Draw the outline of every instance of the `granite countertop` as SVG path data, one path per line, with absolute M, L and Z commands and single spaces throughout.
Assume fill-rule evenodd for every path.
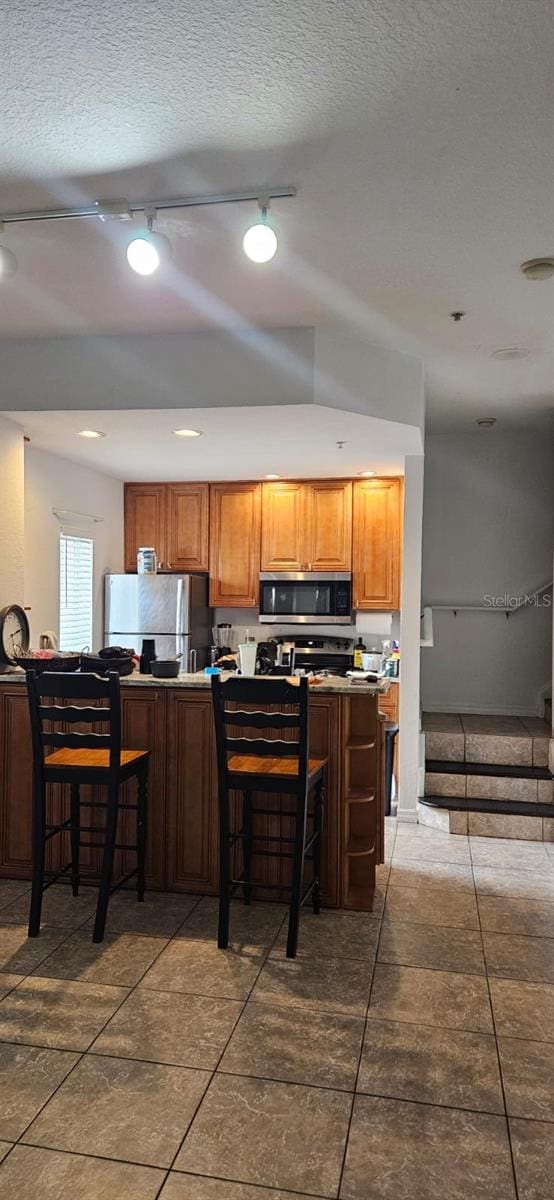
M 121 687 L 133 686 L 175 688 L 192 688 L 205 689 L 211 687 L 211 677 L 205 675 L 203 671 L 195 673 L 180 673 L 178 677 L 169 679 L 161 679 L 135 672 L 131 675 L 122 677 Z M 378 683 L 351 683 L 349 679 L 338 677 L 324 677 L 321 683 L 311 685 L 311 690 L 318 693 L 341 694 L 383 694 L 388 691 L 391 680 L 385 679 Z M 24 683 L 25 675 L 23 670 L 17 669 L 12 672 L 0 675 L 0 683 Z M 221 671 L 221 677 L 224 681 L 233 673 Z M 273 676 L 260 678 L 281 678 Z

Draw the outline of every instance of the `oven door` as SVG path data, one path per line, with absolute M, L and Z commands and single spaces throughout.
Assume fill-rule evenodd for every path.
M 264 623 L 297 624 L 351 624 L 351 607 L 350 575 L 344 573 L 330 573 L 318 575 L 307 573 L 284 573 L 263 573 L 260 577 L 260 621 Z

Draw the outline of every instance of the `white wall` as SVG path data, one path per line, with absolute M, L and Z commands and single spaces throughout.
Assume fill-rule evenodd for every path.
M 422 361 L 370 343 L 365 339 L 327 326 L 321 329 L 303 328 L 264 330 L 206 331 L 171 334 L 91 336 L 4 339 L 0 347 L 2 378 L 2 407 L 5 412 L 128 409 L 217 408 L 316 404 L 373 417 L 378 422 L 370 435 L 376 440 L 373 450 L 377 457 L 386 452 L 378 444 L 380 435 L 388 445 L 392 424 L 398 426 L 404 442 L 399 454 L 421 454 L 424 405 Z
M 24 600 L 24 542 L 23 431 L 19 426 L 0 416 L 0 607 L 12 603 L 22 604 Z
M 416 821 L 417 797 L 420 793 L 421 749 L 420 724 L 420 634 L 422 547 L 422 523 L 424 472 L 424 459 L 418 455 L 405 458 L 402 577 L 400 624 L 400 659 L 399 722 L 400 733 L 398 763 L 398 820 Z
M 71 530 L 94 538 L 94 648 L 98 649 L 103 643 L 103 576 L 106 571 L 123 571 L 123 485 L 120 481 L 27 445 L 25 453 L 25 604 L 32 606 L 29 614 L 33 646 L 37 646 L 39 633 L 47 629 L 59 630 L 58 570 L 59 536 L 62 526 L 52 511 L 54 507 L 104 519 L 99 524 L 71 521 Z
M 423 541 L 423 603 L 483 604 L 485 595 L 521 595 L 551 580 L 554 503 L 554 446 L 548 435 L 500 433 L 491 429 L 470 434 L 429 435 L 426 441 Z M 507 619 L 503 613 L 471 613 L 434 612 L 434 647 L 421 651 L 422 704 L 425 709 L 520 713 L 536 713 L 539 690 L 551 680 L 552 610 L 547 606 L 522 610 Z

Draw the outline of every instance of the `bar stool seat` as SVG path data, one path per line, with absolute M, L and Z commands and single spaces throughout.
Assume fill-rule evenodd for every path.
M 72 749 L 61 749 L 45 757 L 44 762 L 45 770 L 56 767 L 71 768 L 78 770 L 89 769 L 109 771 L 110 761 L 110 750 Z M 139 759 L 147 759 L 149 751 L 133 750 L 120 750 L 120 772 L 131 765 L 136 768 Z
M 232 755 L 228 760 L 228 769 L 231 774 L 255 774 L 259 776 L 283 777 L 292 776 L 298 776 L 299 770 L 299 758 L 261 758 L 254 755 Z M 309 759 L 308 768 L 308 776 L 311 787 L 315 782 L 315 776 L 325 768 L 326 759 Z

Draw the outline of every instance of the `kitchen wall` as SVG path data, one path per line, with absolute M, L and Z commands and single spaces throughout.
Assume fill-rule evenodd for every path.
M 11 421 L 0 416 L 0 607 L 13 603 L 24 603 L 24 541 L 23 430 Z
M 550 433 L 539 434 L 499 433 L 495 429 L 468 434 L 429 435 L 426 440 L 423 535 L 423 603 L 483 604 L 485 596 L 521 595 L 551 580 L 554 502 L 554 444 Z M 536 713 L 541 689 L 552 681 L 552 609 L 544 600 L 542 606 L 521 610 L 509 617 L 496 612 L 434 612 L 434 647 L 421 650 L 422 705 L 426 710 L 475 711 L 506 713 Z
M 344 626 L 331 625 L 327 626 L 319 625 L 263 624 L 259 622 L 259 609 L 253 609 L 246 613 L 245 609 L 217 608 L 213 610 L 214 623 L 226 622 L 232 625 L 233 650 L 248 635 L 260 641 L 281 637 L 285 638 L 304 637 L 357 639 L 361 636 L 368 649 L 374 646 L 381 650 L 381 641 L 398 636 L 398 621 L 393 622 L 393 613 L 355 613 L 355 624 Z
M 30 619 L 33 646 L 37 646 L 39 633 L 47 628 L 58 632 L 59 622 L 58 592 L 59 580 L 58 569 L 59 535 L 62 528 L 94 538 L 94 648 L 98 649 L 103 643 L 103 576 L 106 571 L 123 571 L 123 484 L 119 480 L 27 445 L 25 452 L 25 556 L 24 561 L 25 603 L 31 606 Z M 102 521 L 94 523 L 76 516 L 68 519 L 63 525 L 53 513 L 53 508 L 65 509 L 77 514 L 100 517 Z

